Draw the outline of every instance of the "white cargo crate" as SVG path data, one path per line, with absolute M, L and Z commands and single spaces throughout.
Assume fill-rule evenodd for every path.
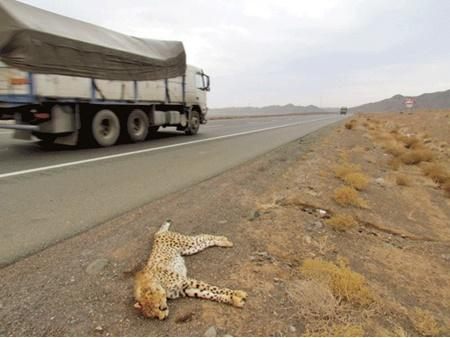
M 56 75 L 34 74 L 33 77 L 34 94 L 41 97 L 70 98 L 91 99 L 91 80 L 87 78 L 75 77 Z

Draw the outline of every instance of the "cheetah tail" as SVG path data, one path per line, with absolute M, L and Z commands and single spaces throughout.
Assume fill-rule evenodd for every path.
M 168 231 L 170 226 L 171 226 L 172 222 L 171 220 L 166 220 L 161 226 L 158 232 L 158 233 Z

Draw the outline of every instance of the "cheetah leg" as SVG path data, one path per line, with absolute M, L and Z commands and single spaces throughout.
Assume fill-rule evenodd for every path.
M 232 305 L 236 307 L 242 308 L 244 305 L 247 297 L 247 293 L 243 291 L 239 290 L 232 290 L 225 288 L 216 287 L 203 282 L 191 279 L 188 279 L 185 286 L 184 292 L 186 296 L 190 297 L 201 298 Z
M 184 236 L 186 241 L 181 249 L 181 255 L 192 255 L 201 251 L 209 247 L 215 246 L 222 247 L 232 247 L 233 243 L 223 236 L 219 236 L 207 235 L 204 234 L 196 236 Z

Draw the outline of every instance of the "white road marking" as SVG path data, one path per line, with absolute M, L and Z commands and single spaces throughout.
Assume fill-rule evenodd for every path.
M 246 123 L 250 124 L 254 124 L 252 125 L 257 124 L 264 124 L 276 122 L 277 121 L 251 121 Z
M 5 178 L 24 175 L 28 174 L 56 169 L 66 167 L 75 166 L 83 164 L 95 162 L 141 154 L 166 149 L 174 148 L 189 145 L 230 138 L 240 136 L 253 134 L 271 130 L 284 128 L 302 124 L 317 122 L 332 119 L 336 119 L 336 117 L 328 117 L 324 118 L 287 124 L 242 132 L 225 135 L 198 140 L 152 148 L 145 149 L 123 153 L 105 156 L 89 159 L 70 162 L 30 169 L 7 173 L 0 174 L 0 179 Z
M 217 125 L 207 125 L 209 124 L 205 125 L 204 127 L 209 128 L 214 128 L 228 126 L 223 124 Z

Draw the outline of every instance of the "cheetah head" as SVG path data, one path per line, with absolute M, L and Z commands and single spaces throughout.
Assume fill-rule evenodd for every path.
M 136 302 L 134 306 L 135 308 L 139 309 L 144 316 L 150 318 L 158 318 L 159 320 L 163 320 L 168 317 L 169 313 L 167 302 L 166 292 L 159 282 L 144 272 L 140 272 L 136 275 L 135 286 L 135 298 Z

